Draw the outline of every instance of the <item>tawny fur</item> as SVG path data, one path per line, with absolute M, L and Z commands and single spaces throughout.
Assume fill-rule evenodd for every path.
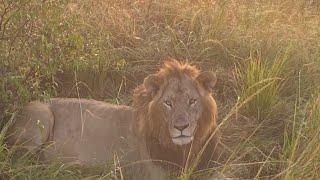
M 211 139 L 204 154 L 203 155 L 198 168 L 204 168 L 208 165 L 210 160 L 216 160 L 220 154 L 219 150 L 220 136 L 220 132 L 217 128 L 216 120 L 217 116 L 217 108 L 216 103 L 210 92 L 206 90 L 201 83 L 196 81 L 195 79 L 199 76 L 200 72 L 197 68 L 186 63 L 180 63 L 177 61 L 167 61 L 164 65 L 155 75 L 157 77 L 154 83 L 162 83 L 172 77 L 180 77 L 185 75 L 195 80 L 195 84 L 199 93 L 201 96 L 201 102 L 204 108 L 201 117 L 200 117 L 198 126 L 193 143 L 193 152 L 190 152 L 190 148 L 191 144 L 182 146 L 180 146 L 173 144 L 166 129 L 167 129 L 166 123 L 162 120 L 158 118 L 162 112 L 158 108 L 150 109 L 150 103 L 154 101 L 154 94 L 146 88 L 144 84 L 137 87 L 134 92 L 133 103 L 133 108 L 137 111 L 136 122 L 136 134 L 145 140 L 147 145 L 148 150 L 152 159 L 158 159 L 168 161 L 176 164 L 181 167 L 185 166 L 189 153 L 193 159 L 203 146 L 213 132 L 216 132 Z
M 11 145 L 31 151 L 37 150 L 45 144 L 49 145 L 42 152 L 44 162 L 47 161 L 57 160 L 77 162 L 83 164 L 99 164 L 113 161 L 113 156 L 116 151 L 120 157 L 121 155 L 120 151 L 130 148 L 135 150 L 134 143 L 129 141 L 134 141 L 133 133 L 131 133 L 131 127 L 134 117 L 134 113 L 131 107 L 125 106 L 118 106 L 99 101 L 82 99 L 64 98 L 54 98 L 45 103 L 36 101 L 31 102 L 24 107 L 7 133 L 7 142 Z
M 217 107 L 214 99 L 211 94 L 210 89 L 213 85 L 206 81 L 206 74 L 201 72 L 193 66 L 175 61 L 167 61 L 164 65 L 157 73 L 146 78 L 156 77 L 155 82 L 160 84 L 167 81 L 173 77 L 181 78 L 184 77 L 190 78 L 194 87 L 200 95 L 203 109 L 198 122 L 193 142 L 186 145 L 178 145 L 174 144 L 169 136 L 167 125 L 160 117 L 163 112 L 155 106 L 150 106 L 151 103 L 155 101 L 155 94 L 151 90 L 146 88 L 146 82 L 135 89 L 133 97 L 133 108 L 126 106 L 117 106 L 102 102 L 92 100 L 76 99 L 51 99 L 48 103 L 36 102 L 32 102 L 25 106 L 14 124 L 8 133 L 8 141 L 11 145 L 22 143 L 27 149 L 32 150 L 40 147 L 44 144 L 52 143 L 43 153 L 46 160 L 51 160 L 57 157 L 65 161 L 78 161 L 85 164 L 92 163 L 100 163 L 109 162 L 113 160 L 115 152 L 121 152 L 125 149 L 138 151 L 139 155 L 129 159 L 152 159 L 166 161 L 181 167 L 185 167 L 189 153 L 192 161 L 213 132 L 216 132 L 211 140 L 200 162 L 198 168 L 204 168 L 208 165 L 210 160 L 215 160 L 220 153 L 216 150 L 220 140 L 220 133 L 217 129 L 216 119 L 217 117 Z M 193 148 L 190 152 L 191 144 Z

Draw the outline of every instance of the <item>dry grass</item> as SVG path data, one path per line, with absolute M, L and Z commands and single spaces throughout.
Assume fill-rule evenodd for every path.
M 169 57 L 185 60 L 205 70 L 217 71 L 219 78 L 215 93 L 219 108 L 219 120 L 223 133 L 223 141 L 230 151 L 226 163 L 216 169 L 236 177 L 260 179 L 319 179 L 319 104 L 318 95 L 320 79 L 320 4 L 316 1 L 309 0 L 231 1 L 218 0 L 206 1 L 175 1 L 165 0 L 123 1 L 94 0 L 89 2 L 84 0 L 74 1 L 69 0 L 49 1 L 25 0 L 0 0 L 0 124 L 1 128 L 23 104 L 33 99 L 45 99 L 49 97 L 88 97 L 120 104 L 130 104 L 132 90 L 148 74 L 153 72 L 163 60 Z M 42 165 L 33 158 L 28 157 L 14 158 L 11 152 L 1 140 L 0 147 L 0 177 L 6 179 L 54 179 L 109 178 L 111 168 L 107 166 L 95 170 L 63 164 Z M 187 169 L 181 179 L 187 179 L 192 173 Z M 3 130 L 0 139 L 4 137 Z

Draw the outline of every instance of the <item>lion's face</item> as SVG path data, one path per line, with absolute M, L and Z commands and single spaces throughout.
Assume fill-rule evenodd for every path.
M 163 120 L 167 124 L 168 130 L 174 144 L 181 145 L 190 143 L 193 139 L 194 134 L 200 117 L 202 112 L 202 106 L 199 92 L 194 83 L 189 77 L 185 76 L 181 78 L 174 77 L 168 80 L 166 84 L 161 88 L 163 88 L 162 93 L 158 98 L 154 98 L 156 102 L 152 108 L 157 108 L 162 110 L 163 114 Z
M 216 83 L 216 78 L 214 74 L 210 72 L 205 72 L 200 74 L 196 77 L 192 77 L 187 74 L 182 73 L 168 77 L 162 78 L 157 74 L 148 76 L 145 80 L 144 85 L 149 91 L 153 91 L 153 98 L 149 105 L 149 114 L 155 117 L 151 117 L 152 120 L 157 121 L 158 131 L 169 134 L 172 142 L 177 145 L 182 145 L 189 144 L 193 140 L 198 127 L 204 107 L 203 100 L 206 94 L 210 93 L 212 87 Z

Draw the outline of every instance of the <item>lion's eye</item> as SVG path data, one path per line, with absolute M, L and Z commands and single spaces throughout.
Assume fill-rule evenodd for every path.
M 189 105 L 194 105 L 196 103 L 196 99 L 190 99 L 189 101 Z
M 165 105 L 169 107 L 172 107 L 172 105 L 171 101 L 167 100 L 163 102 L 165 103 Z

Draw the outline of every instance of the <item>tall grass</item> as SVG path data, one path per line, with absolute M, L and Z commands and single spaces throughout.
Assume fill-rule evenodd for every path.
M 237 65 L 234 72 L 237 84 L 237 94 L 240 99 L 246 99 L 257 91 L 266 84 L 272 82 L 272 85 L 267 88 L 262 92 L 257 95 L 254 99 L 247 103 L 244 108 L 247 113 L 255 114 L 259 118 L 265 117 L 268 113 L 272 112 L 272 108 L 277 104 L 280 98 L 280 90 L 285 74 L 289 74 L 291 72 L 285 72 L 288 59 L 287 53 L 271 61 L 269 61 L 258 58 L 251 58 L 246 62 L 241 62 L 242 64 Z
M 286 162 L 284 170 L 281 174 L 284 179 L 319 179 L 320 177 L 319 169 L 320 151 L 320 144 L 318 143 L 320 139 L 320 106 L 319 95 L 317 92 L 303 107 L 299 102 L 298 98 L 295 107 L 295 113 L 292 118 L 286 130 L 284 139 L 283 156 L 285 162 Z
M 16 111 L 31 100 L 53 97 L 78 97 L 93 98 L 115 103 L 130 103 L 132 89 L 142 82 L 146 75 L 155 71 L 160 63 L 168 57 L 183 59 L 205 70 L 217 70 L 219 78 L 215 93 L 219 108 L 219 123 L 223 117 L 229 117 L 221 125 L 224 141 L 230 152 L 227 163 L 220 170 L 230 170 L 236 177 L 251 178 L 273 178 L 298 179 L 303 178 L 318 179 L 319 161 L 318 133 L 319 105 L 316 100 L 320 82 L 320 7 L 318 2 L 310 0 L 230 1 L 221 0 L 209 1 L 194 1 L 148 0 L 144 1 L 106 0 L 80 1 L 66 0 L 49 1 L 27 0 L 1 0 L 0 5 L 0 128 L 6 125 Z M 32 157 L 14 157 L 11 151 L 1 139 L 0 146 L 0 179 L 53 179 L 110 178 L 110 167 L 105 167 L 93 172 L 89 170 L 64 164 L 43 165 Z M 192 173 L 187 167 L 181 177 L 188 179 Z M 245 103 L 239 108 L 241 101 Z

